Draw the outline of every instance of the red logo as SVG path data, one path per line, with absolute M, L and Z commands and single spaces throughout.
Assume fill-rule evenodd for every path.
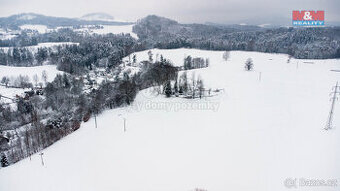
M 324 20 L 325 16 L 324 15 L 324 11 L 307 11 L 303 10 L 305 11 L 293 11 L 292 14 L 292 22 L 293 26 L 324 26 Z
M 324 21 L 324 11 L 293 11 L 293 21 Z

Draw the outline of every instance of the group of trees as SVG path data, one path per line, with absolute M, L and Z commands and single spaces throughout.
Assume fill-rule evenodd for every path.
M 192 58 L 190 55 L 184 58 L 184 70 L 189 70 L 193 69 L 204 68 L 209 66 L 209 60 L 208 58 L 204 59 L 200 57 L 198 57 Z
M 0 49 L 0 65 L 15 66 L 26 66 L 24 67 L 31 66 L 35 66 L 42 65 L 44 61 L 46 61 L 49 57 L 52 52 L 53 52 L 51 48 L 43 47 L 39 48 L 35 51 L 31 49 L 23 47 L 19 48 L 17 47 L 13 47 L 15 48 L 9 48 L 6 52 L 5 49 Z
M 72 42 L 79 43 L 76 45 L 65 45 L 52 48 L 42 47 L 35 50 L 32 48 L 28 48 L 24 46 L 10 43 L 12 46 L 6 49 L 0 49 L 0 65 L 17 66 L 31 66 L 40 65 L 45 61 L 49 61 L 50 64 L 58 65 L 58 69 L 73 74 L 85 73 L 84 69 L 88 69 L 92 70 L 92 68 L 102 66 L 111 68 L 116 66 L 121 62 L 122 58 L 138 50 L 144 50 L 143 45 L 129 35 L 120 34 L 118 35 L 111 34 L 103 35 L 86 35 L 86 36 L 78 34 L 69 29 L 62 29 L 54 32 L 34 35 L 37 42 Z M 26 38 L 29 42 L 32 37 L 27 35 L 18 35 L 21 40 Z M 15 38 L 10 40 L 15 42 L 19 39 Z M 29 45 L 36 45 L 34 42 Z
M 205 96 L 205 90 L 206 92 L 204 85 L 203 80 L 199 75 L 197 79 L 196 80 L 195 73 L 192 73 L 191 79 L 189 80 L 186 72 L 183 72 L 181 76 L 179 77 L 178 82 L 176 79 L 174 90 L 175 94 L 177 94 L 181 95 L 185 97 L 192 98 L 197 98 L 197 97 L 201 98 Z
M 52 54 L 50 59 L 52 63 L 57 65 L 59 70 L 67 72 L 71 74 L 83 74 L 85 69 L 91 70 L 95 67 L 100 67 L 113 68 L 119 65 L 124 57 L 139 49 L 135 39 L 128 35 L 106 35 L 104 36 L 92 36 L 82 40 L 79 45 L 67 46 Z
M 167 97 L 175 96 L 178 97 L 180 96 L 186 98 L 193 98 L 191 99 L 197 98 L 201 98 L 205 96 L 205 91 L 203 80 L 199 76 L 196 80 L 194 72 L 193 75 L 191 79 L 189 80 L 186 72 L 183 72 L 181 76 L 179 78 L 177 77 L 173 80 L 169 80 L 164 83 L 163 87 L 163 91 L 162 93 Z
M 6 156 L 4 155 L 3 155 L 0 160 L 0 166 L 5 167 L 7 167 L 9 164 Z
M 42 83 L 39 79 L 38 73 L 33 76 L 33 84 L 32 82 L 28 75 L 20 75 L 16 77 L 13 77 L 3 76 L 0 82 L 0 84 L 6 86 L 4 87 L 22 88 L 29 88 L 38 87 L 42 88 L 45 83 L 46 85 L 47 81 L 47 72 L 44 70 L 41 75 L 41 77 Z
M 34 46 L 39 44 L 37 43 L 52 42 L 78 42 L 85 37 L 81 34 L 79 34 L 68 28 L 63 28 L 56 31 L 54 31 L 47 33 L 41 34 L 36 32 L 32 34 L 32 31 L 26 30 L 21 31 L 20 33 L 16 35 L 16 37 L 10 39 L 6 39 L 0 40 L 0 47 L 17 47 Z
M 7 87 L 24 88 L 33 88 L 33 84 L 30 81 L 29 77 L 26 75 L 22 76 L 22 75 L 17 76 L 19 77 L 14 77 L 8 78 L 10 77 L 4 76 L 1 80 L 1 84 L 5 85 Z
M 170 80 L 172 80 L 176 79 L 178 68 L 173 66 L 171 62 L 168 60 L 163 58 L 161 61 L 157 61 L 153 63 L 152 63 L 148 61 L 144 62 L 144 64 L 138 78 L 140 78 L 140 88 L 143 89 L 153 86 L 162 86 Z

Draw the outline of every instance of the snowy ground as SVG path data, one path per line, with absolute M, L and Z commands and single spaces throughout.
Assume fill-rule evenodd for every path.
M 26 29 L 31 30 L 35 30 L 42 34 L 47 33 L 53 31 L 52 29 L 47 29 L 49 28 L 45 25 L 22 25 L 21 24 L 20 29 L 24 30 Z
M 125 108 L 106 111 L 97 118 L 98 128 L 94 127 L 94 118 L 83 124 L 79 130 L 44 150 L 44 158 L 45 166 L 41 166 L 40 155 L 33 155 L 32 160 L 26 159 L 0 171 L 0 190 L 13 191 L 57 191 L 92 190 L 105 191 L 111 190 L 124 191 L 191 191 L 197 188 L 213 191 L 254 191 L 285 191 L 289 189 L 283 185 L 286 178 L 324 179 L 336 179 L 340 182 L 340 130 L 340 103 L 336 103 L 334 122 L 335 128 L 328 131 L 324 130 L 330 107 L 329 96 L 331 88 L 340 77 L 340 73 L 329 70 L 340 70 L 340 60 L 292 60 L 287 64 L 288 55 L 234 51 L 230 53 L 230 58 L 227 62 L 222 59 L 223 52 L 181 49 L 174 50 L 158 50 L 166 58 L 170 59 L 177 65 L 182 65 L 184 55 L 198 56 L 210 59 L 210 68 L 191 70 L 202 77 L 206 85 L 225 89 L 224 93 L 212 98 L 201 100 L 191 100 L 175 98 L 168 99 L 161 96 L 152 97 L 147 89 L 139 93 L 133 105 Z M 301 187 L 297 184 L 297 190 L 334 191 L 339 187 Z M 255 70 L 250 72 L 244 71 L 243 66 L 248 56 L 254 60 Z M 123 131 L 125 117 L 127 132 Z M 258 79 L 261 71 L 261 80 Z M 138 53 L 147 55 L 146 52 Z
M 31 81 L 33 80 L 33 76 L 37 74 L 39 78 L 39 82 L 43 82 L 41 76 L 43 71 L 45 70 L 47 74 L 47 81 L 53 81 L 56 75 L 59 74 L 60 74 L 64 73 L 58 70 L 57 70 L 55 65 L 49 65 L 30 67 L 20 67 L 2 66 L 0 64 L 0 79 L 5 76 L 10 77 L 17 77 L 20 75 L 25 76 L 27 74 Z
M 100 25 L 104 28 L 98 29 L 91 29 L 84 27 L 86 28 L 77 29 L 74 31 L 83 32 L 87 32 L 90 34 L 107 34 L 111 33 L 114 34 L 118 34 L 125 33 L 125 34 L 129 33 L 132 37 L 137 38 L 137 34 L 133 33 L 132 30 L 132 29 L 134 25 Z
M 32 67 L 19 67 L 1 66 L 0 64 L 0 83 L 2 78 L 6 76 L 10 78 L 10 83 L 16 79 L 20 75 L 24 76 L 28 76 L 31 83 L 34 84 L 33 78 L 34 74 L 38 76 L 38 83 L 41 82 L 43 83 L 42 72 L 46 70 L 47 77 L 47 81 L 49 82 L 53 81 L 56 75 L 58 74 L 62 74 L 63 72 L 57 70 L 55 65 L 48 65 Z M 0 86 L 0 94 L 7 97 L 14 98 L 16 94 L 17 95 L 21 95 L 25 91 L 27 91 L 27 89 L 15 88 L 7 88 L 3 86 Z M 10 101 L 8 100 L 1 100 L 5 102 Z
M 5 30 L 2 28 L 0 28 L 0 40 L 8 40 L 13 38 L 17 36 L 20 32 L 21 31 L 14 31 L 7 29 L 9 30 Z

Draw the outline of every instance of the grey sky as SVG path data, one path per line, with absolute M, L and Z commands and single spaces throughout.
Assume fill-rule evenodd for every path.
M 0 0 L 0 17 L 8 16 L 14 14 L 26 12 L 32 12 L 52 16 L 75 17 L 79 17 L 85 14 L 93 12 L 105 12 L 117 18 L 133 21 L 149 14 L 154 14 L 171 18 L 183 23 L 189 23 L 193 22 L 202 23 L 206 22 L 229 23 L 238 23 L 243 22 L 253 24 L 259 24 L 283 19 L 287 20 L 291 19 L 291 10 L 325 10 L 325 21 L 340 22 L 340 15 L 339 10 L 340 4 L 340 0 L 247 0 L 152 0 L 62 0 Z

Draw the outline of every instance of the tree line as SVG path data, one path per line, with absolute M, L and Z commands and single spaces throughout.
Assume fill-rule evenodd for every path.
M 172 20 L 152 15 L 139 20 L 133 28 L 134 32 L 140 37 L 139 41 L 149 48 L 156 48 L 171 49 L 184 47 L 189 48 L 194 48 L 210 50 L 236 50 L 255 51 L 273 53 L 286 53 L 296 58 L 313 59 L 336 58 L 340 58 L 340 27 L 308 28 L 301 28 L 285 27 L 269 29 L 255 30 L 247 30 L 237 29 L 227 26 L 219 26 L 188 24 L 180 24 Z

